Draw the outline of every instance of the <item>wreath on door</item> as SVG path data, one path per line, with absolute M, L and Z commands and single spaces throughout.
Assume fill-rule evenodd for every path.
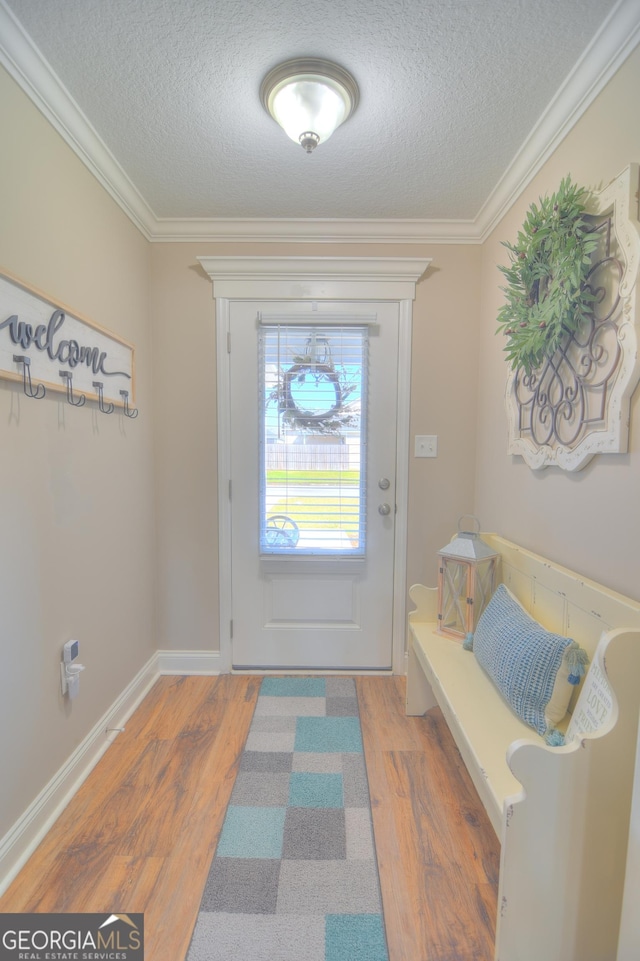
M 285 417 L 287 421 L 301 428 L 311 429 L 322 426 L 329 426 L 337 415 L 342 411 L 342 391 L 339 378 L 332 365 L 302 362 L 295 363 L 284 373 L 283 384 L 283 404 Z M 316 384 L 328 385 L 333 393 L 333 400 L 325 410 L 307 409 L 301 405 L 302 401 L 297 401 L 294 395 L 296 384 L 303 385 L 308 378 L 313 379 Z
M 498 330 L 508 337 L 505 352 L 512 369 L 523 368 L 528 375 L 540 366 L 546 357 L 552 356 L 560 345 L 565 335 L 575 333 L 591 315 L 595 296 L 586 282 L 592 266 L 591 255 L 598 245 L 598 236 L 586 218 L 587 190 L 572 183 L 568 175 L 561 183 L 558 192 L 531 205 L 516 243 L 502 242 L 510 254 L 510 265 L 498 267 L 507 279 L 507 286 L 501 288 L 506 295 L 506 301 L 498 313 Z
M 348 428 L 357 426 L 359 419 L 359 412 L 354 405 L 347 403 L 347 398 L 356 387 L 341 376 L 331 362 L 317 362 L 309 356 L 296 356 L 292 365 L 283 372 L 279 384 L 271 394 L 271 400 L 276 400 L 284 423 L 294 429 L 321 434 L 338 434 Z M 324 388 L 320 397 L 326 406 L 314 407 L 307 406 L 310 398 L 304 386 L 309 380 Z

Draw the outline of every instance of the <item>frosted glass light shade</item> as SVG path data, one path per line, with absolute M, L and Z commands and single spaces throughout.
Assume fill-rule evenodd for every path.
M 298 59 L 286 62 L 273 69 L 264 79 L 261 86 L 261 99 L 265 108 L 280 125 L 291 139 L 301 144 L 309 154 L 320 143 L 326 141 L 331 135 L 351 114 L 357 105 L 359 94 L 356 82 L 344 69 L 327 61 Z

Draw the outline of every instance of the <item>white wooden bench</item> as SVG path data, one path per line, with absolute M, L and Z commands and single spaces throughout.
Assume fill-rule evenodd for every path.
M 548 629 L 573 638 L 588 652 L 592 665 L 584 681 L 586 699 L 601 671 L 614 697 L 602 726 L 563 746 L 551 747 L 513 713 L 471 653 L 455 639 L 436 633 L 437 590 L 415 585 L 409 593 L 417 607 L 410 615 L 407 714 L 420 715 L 439 705 L 501 844 L 501 854 L 495 960 L 509 961 L 630 961 L 616 955 L 623 897 L 640 705 L 640 604 L 603 587 L 495 535 L 481 535 L 501 554 L 501 579 L 531 615 Z

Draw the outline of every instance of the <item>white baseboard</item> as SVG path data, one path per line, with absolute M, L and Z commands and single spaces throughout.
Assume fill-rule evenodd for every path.
M 117 735 L 118 729 L 122 727 L 161 674 L 191 674 L 214 675 L 220 673 L 220 653 L 196 651 L 157 651 L 134 678 L 18 820 L 0 841 L 0 895 L 4 892 L 31 855 Z
M 220 652 L 195 651 L 180 651 L 162 650 L 157 652 L 158 663 L 157 668 L 159 674 L 168 675 L 201 675 L 210 676 L 222 673 Z

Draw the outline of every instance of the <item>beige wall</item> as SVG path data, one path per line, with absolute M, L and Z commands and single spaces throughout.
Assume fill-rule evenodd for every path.
M 153 653 L 153 490 L 151 417 L 151 348 L 148 287 L 148 244 L 8 76 L 0 70 L 0 124 L 4 134 L 0 162 L 0 266 L 137 345 L 137 399 L 141 415 L 131 423 L 116 413 L 107 418 L 90 404 L 73 410 L 56 394 L 39 401 L 27 399 L 19 386 L 0 380 L 0 623 L 2 659 L 0 689 L 0 837 L 23 812 Z M 60 695 L 59 662 L 64 641 L 79 638 L 84 671 L 79 698 L 71 704 Z
M 519 458 L 508 456 L 506 419 L 503 398 L 507 369 L 502 353 L 502 340 L 494 335 L 497 312 L 502 301 L 498 265 L 507 263 L 507 253 L 499 241 L 514 240 L 530 204 L 542 195 L 554 192 L 567 172 L 579 184 L 599 190 L 631 163 L 640 161 L 640 126 L 637 121 L 637 92 L 640 87 L 640 50 L 636 50 L 570 133 L 485 244 L 483 252 L 481 350 L 479 380 L 477 484 L 476 508 L 485 529 L 497 530 L 505 536 L 632 597 L 640 600 L 640 390 L 636 391 L 632 403 L 630 454 L 597 455 L 584 470 L 571 474 L 556 468 L 533 472 Z
M 478 378 L 477 357 L 479 341 L 479 298 L 481 274 L 481 247 L 443 245 L 427 248 L 427 255 L 434 258 L 425 280 L 418 287 L 414 315 L 411 405 L 411 431 L 408 566 L 408 585 L 419 582 L 433 587 L 436 583 L 436 552 L 447 543 L 455 532 L 460 515 L 473 511 L 476 444 L 475 427 Z M 413 457 L 413 437 L 417 434 L 435 434 L 439 437 L 437 459 L 417 459 Z
M 440 437 L 438 459 L 410 459 L 408 581 L 435 580 L 435 554 L 455 529 L 459 514 L 472 510 L 475 448 L 475 400 L 477 381 L 478 306 L 481 258 L 480 247 L 457 245 L 413 247 L 366 245 L 360 247 L 267 245 L 263 246 L 199 244 L 154 244 L 152 251 L 152 272 L 157 469 L 157 515 L 159 574 L 158 597 L 158 637 L 161 648 L 184 650 L 219 650 L 217 595 L 216 370 L 214 316 L 211 281 L 198 266 L 197 257 L 239 253 L 247 255 L 364 256 L 421 256 L 433 258 L 432 266 L 418 287 L 414 311 L 411 410 L 411 434 L 434 433 Z
M 155 416 L 157 565 L 158 577 L 157 606 L 158 645 L 160 649 L 219 651 L 218 602 L 216 368 L 214 305 L 211 282 L 195 258 L 202 250 L 189 244 L 155 244 L 151 253 L 151 278 L 154 349 Z

